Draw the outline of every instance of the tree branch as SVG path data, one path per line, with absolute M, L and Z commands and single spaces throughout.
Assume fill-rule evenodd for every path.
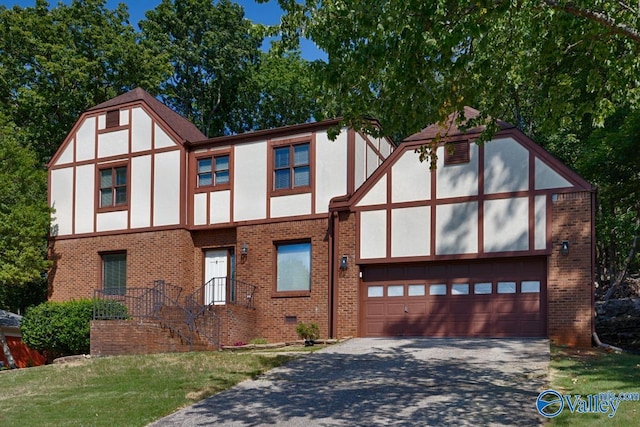
M 640 32 L 636 29 L 622 23 L 617 22 L 614 18 L 606 14 L 588 9 L 583 9 L 577 6 L 570 4 L 561 4 L 556 0 L 543 0 L 547 5 L 555 9 L 560 10 L 575 16 L 585 18 L 612 30 L 615 33 L 626 37 L 638 44 L 640 44 Z

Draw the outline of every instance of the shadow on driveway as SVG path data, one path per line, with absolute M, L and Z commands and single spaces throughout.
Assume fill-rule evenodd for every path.
M 547 339 L 482 339 L 392 338 L 388 339 L 353 339 L 308 355 L 272 370 L 255 380 L 247 381 L 155 422 L 152 426 L 194 426 L 217 425 L 239 426 L 284 425 L 290 426 L 351 425 L 537 425 L 543 422 L 535 408 L 536 396 L 545 388 L 549 361 L 549 344 Z

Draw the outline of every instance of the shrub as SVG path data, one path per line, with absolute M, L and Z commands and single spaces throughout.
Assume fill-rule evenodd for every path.
M 88 299 L 63 302 L 46 302 L 27 310 L 21 324 L 22 339 L 30 347 L 44 352 L 50 360 L 56 357 L 88 353 L 90 349 L 90 323 L 93 311 L 93 301 Z
M 254 338 L 250 340 L 250 344 L 256 344 L 260 345 L 269 343 L 268 342 L 267 339 L 263 338 Z
M 92 301 L 93 303 L 93 314 L 96 319 L 122 319 L 124 320 L 129 318 L 128 313 L 127 307 L 125 304 L 118 301 L 106 299 L 96 299 Z
M 297 333 L 299 337 L 305 340 L 305 344 L 309 343 L 313 346 L 313 341 L 319 338 L 319 328 L 317 324 L 313 322 L 305 323 L 302 322 L 297 325 L 296 329 L 296 333 Z

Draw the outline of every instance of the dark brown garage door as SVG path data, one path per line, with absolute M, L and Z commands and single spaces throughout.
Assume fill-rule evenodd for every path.
M 364 266 L 360 292 L 361 298 L 361 335 L 366 336 L 426 336 L 541 337 L 546 335 L 546 259 L 537 257 L 512 259 L 497 261 L 477 261 L 371 266 Z

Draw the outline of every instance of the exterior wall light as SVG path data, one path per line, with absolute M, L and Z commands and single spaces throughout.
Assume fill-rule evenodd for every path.
M 243 243 L 241 247 L 241 255 L 247 256 L 248 252 L 249 247 L 247 243 Z
M 340 270 L 346 270 L 348 267 L 348 256 L 344 255 L 343 257 L 342 255 L 340 262 L 340 267 L 339 265 Z
M 562 240 L 560 251 L 561 255 L 568 255 L 570 245 L 568 240 L 564 240 L 563 242 Z

